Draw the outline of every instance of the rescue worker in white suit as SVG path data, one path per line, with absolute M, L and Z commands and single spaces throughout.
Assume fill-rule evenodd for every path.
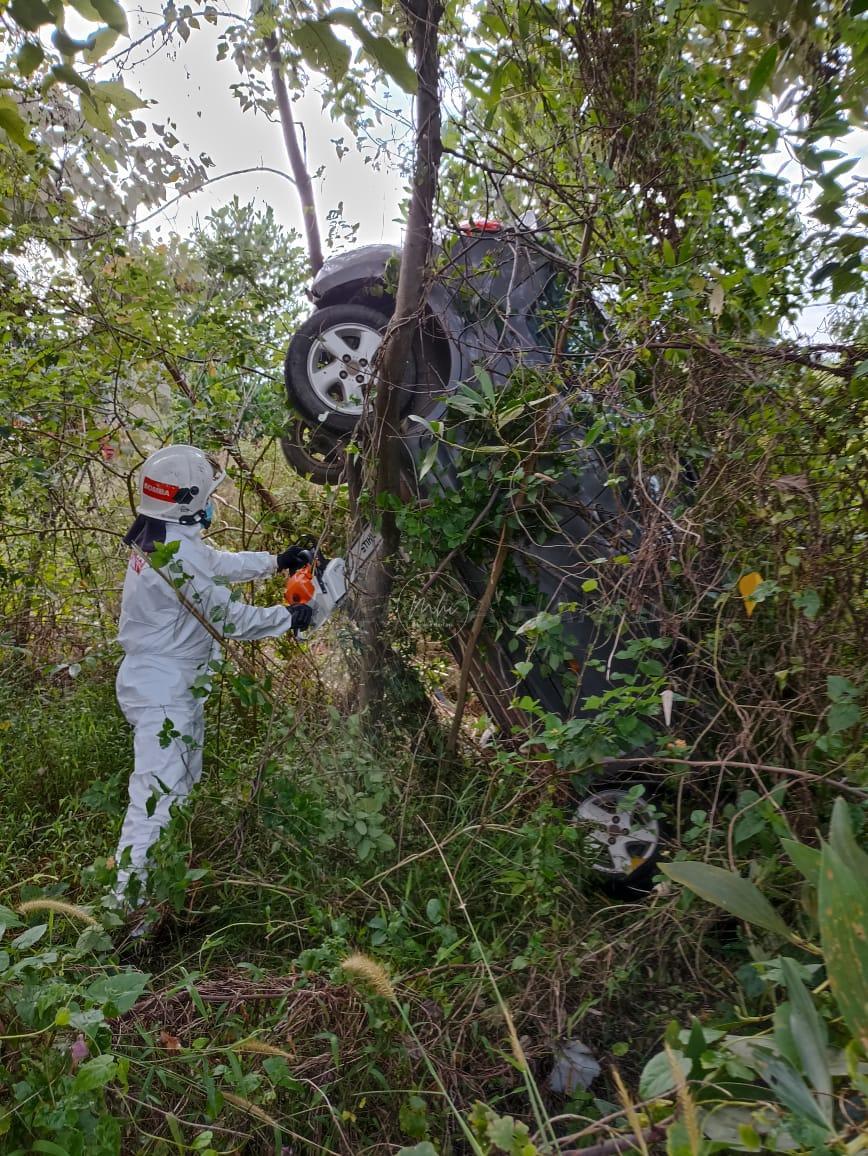
M 174 445 L 156 451 L 144 463 L 139 474 L 139 515 L 123 541 L 133 547 L 124 583 L 118 637 L 125 654 L 116 679 L 117 702 L 134 730 L 134 767 L 129 784 L 129 803 L 117 848 L 118 878 L 115 894 L 120 901 L 139 900 L 147 874 L 148 852 L 169 820 L 172 806 L 186 798 L 201 776 L 204 733 L 204 707 L 210 663 L 220 650 L 213 636 L 179 598 L 171 578 L 185 576 L 180 590 L 186 600 L 220 634 L 233 639 L 256 640 L 305 629 L 311 621 L 307 605 L 258 607 L 233 598 L 227 584 L 266 578 L 280 570 L 291 573 L 310 561 L 311 554 L 294 545 L 282 553 L 218 551 L 201 540 L 202 530 L 210 525 L 212 514 L 210 497 L 226 475 L 209 455 L 189 445 Z M 158 542 L 178 543 L 169 574 L 150 565 L 147 558 Z M 139 884 L 130 889 L 131 875 L 137 876 Z

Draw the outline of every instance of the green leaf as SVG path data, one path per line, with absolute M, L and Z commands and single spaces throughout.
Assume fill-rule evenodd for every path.
M 773 1015 L 773 1032 L 772 1041 L 779 1054 L 798 1070 L 800 1066 L 800 1058 L 790 1025 L 790 1018 L 792 1010 L 791 1003 L 787 1000 L 776 1008 Z
M 426 910 L 426 916 L 431 923 L 439 923 L 442 919 L 442 904 L 440 898 L 433 897 L 427 901 Z
M 361 43 L 366 54 L 409 95 L 415 93 L 417 86 L 416 73 L 399 47 L 384 37 L 377 37 L 364 25 L 357 13 L 350 10 L 338 8 L 327 14 L 323 19 L 348 27 L 357 37 Z
M 798 1115 L 809 1120 L 827 1132 L 831 1130 L 828 1122 L 818 1106 L 807 1085 L 788 1061 L 764 1048 L 750 1047 L 754 1066 L 764 1081 L 775 1093 L 780 1103 Z
M 429 472 L 435 463 L 437 459 L 439 448 L 439 442 L 433 441 L 426 451 L 418 473 L 419 480 L 423 479 Z
M 100 14 L 94 5 L 90 0 L 68 0 L 72 7 L 84 18 L 92 22 L 99 22 L 100 18 Z
M 831 705 L 825 717 L 826 725 L 829 733 L 834 734 L 847 730 L 859 723 L 861 716 L 861 711 L 858 703 L 848 702 L 839 702 Z
M 126 13 L 117 0 L 91 0 L 93 6 L 108 26 L 121 34 L 127 34 L 128 28 Z
M 46 932 L 48 927 L 47 923 L 43 923 L 34 926 L 17 936 L 11 943 L 12 947 L 22 951 L 32 946 L 40 940 Z
M 824 1021 L 820 1017 L 792 959 L 783 957 L 780 962 L 790 999 L 789 1029 L 797 1049 L 802 1069 L 817 1095 L 819 1107 L 824 1117 L 831 1122 L 832 1108 L 832 1083 L 827 1054 L 827 1033 Z
M 176 540 L 163 543 L 156 543 L 153 551 L 150 556 L 150 560 L 151 564 L 154 568 L 159 569 L 170 563 L 172 559 L 180 547 L 180 540 Z
M 510 1116 L 500 1116 L 489 1120 L 487 1137 L 490 1143 L 494 1145 L 496 1149 L 505 1153 L 514 1153 L 521 1152 L 520 1143 L 528 1138 L 527 1126 Z
M 92 96 L 86 96 L 82 94 L 80 98 L 80 110 L 87 123 L 105 133 L 111 133 L 114 124 L 106 101 L 96 99 Z
M 87 998 L 97 1004 L 112 1003 L 119 1014 L 123 1014 L 131 1009 L 142 994 L 151 978 L 149 974 L 136 971 L 130 971 L 101 977 L 93 982 L 87 990 Z
M 15 911 L 0 904 L 0 933 L 6 929 L 14 927 L 21 926 L 22 921 Z
M 826 680 L 827 695 L 830 701 L 834 703 L 854 701 L 860 697 L 859 688 L 847 678 L 835 675 L 829 675 Z
M 11 97 L 0 97 L 0 126 L 12 142 L 22 149 L 29 151 L 34 147 L 29 137 L 27 125 L 20 114 L 16 103 Z
M 829 981 L 844 1020 L 854 1037 L 864 1048 L 868 1048 L 868 878 L 856 876 L 832 845 L 823 844 L 818 895 L 820 936 Z
M 699 862 L 676 862 L 660 866 L 661 871 L 677 882 L 687 887 L 701 897 L 749 923 L 766 929 L 785 938 L 792 938 L 791 931 L 754 884 L 733 872 L 712 865 Z
M 676 262 L 676 257 L 674 249 L 670 241 L 664 238 L 662 242 L 662 251 L 665 264 L 670 267 L 674 266 Z
M 44 59 L 45 53 L 40 43 L 26 40 L 19 50 L 16 57 L 16 65 L 20 74 L 25 77 L 30 77 Z
M 51 1140 L 43 1139 L 36 1139 L 31 1146 L 29 1151 L 46 1154 L 46 1156 L 70 1156 L 69 1150 Z
M 89 1092 L 104 1086 L 112 1080 L 117 1072 L 118 1066 L 114 1056 L 109 1053 L 96 1056 L 82 1064 L 78 1070 L 72 1084 L 72 1094 Z
M 41 0 L 12 0 L 8 10 L 14 21 L 26 31 L 34 32 L 42 25 L 55 22 L 55 18 L 46 4 Z
M 51 41 L 54 46 L 62 56 L 71 58 L 86 47 L 86 42 L 77 40 L 71 37 L 62 28 L 56 28 L 51 35 Z
M 667 1127 L 666 1136 L 666 1156 L 696 1156 L 697 1149 L 684 1123 L 679 1120 Z
M 757 98 L 766 86 L 774 71 L 777 62 L 778 52 L 778 44 L 771 44 L 763 54 L 751 74 L 746 93 L 747 100 L 752 102 Z
M 86 39 L 87 47 L 84 52 L 84 58 L 87 63 L 95 63 L 113 48 L 118 39 L 119 33 L 113 29 L 106 27 L 95 31 Z
M 780 844 L 797 869 L 810 884 L 817 886 L 820 867 L 820 850 L 787 838 L 782 838 Z
M 751 1123 L 741 1123 L 737 1125 L 737 1138 L 743 1149 L 749 1152 L 761 1152 L 763 1149 L 763 1144 L 760 1136 Z M 738 1108 L 731 1111 L 737 1112 Z
M 857 879 L 868 880 L 868 854 L 858 844 L 853 833 L 849 809 L 845 800 L 839 797 L 834 802 L 829 831 L 829 841 L 833 849 Z
M 691 1024 L 690 1032 L 686 1034 L 686 1042 L 684 1046 L 684 1053 L 686 1057 L 692 1061 L 697 1061 L 707 1048 L 707 1044 L 704 1031 L 700 1022 L 694 1018 Z M 682 1032 L 679 1036 L 683 1039 L 686 1033 Z
M 814 621 L 819 613 L 822 604 L 820 596 L 815 589 L 809 588 L 805 590 L 797 593 L 793 597 L 793 602 L 804 614 L 809 621 Z
M 301 53 L 304 60 L 310 67 L 324 74 L 335 84 L 339 84 L 346 75 L 349 68 L 351 53 L 349 46 L 339 39 L 332 30 L 327 19 L 312 21 L 303 21 L 293 30 L 292 41 Z
M 397 1156 L 438 1156 L 437 1151 L 430 1141 L 423 1141 L 415 1145 L 403 1147 L 398 1151 Z
M 57 64 L 52 67 L 51 72 L 54 78 L 77 88 L 84 93 L 90 95 L 90 88 L 86 81 L 68 64 Z
M 639 1085 L 639 1095 L 644 1100 L 651 1100 L 664 1097 L 676 1087 L 676 1076 L 666 1052 L 660 1052 L 646 1063 L 640 1076 Z M 677 1069 L 681 1071 L 685 1079 L 689 1078 L 690 1064 L 681 1051 L 673 1051 L 672 1055 Z
M 147 102 L 127 88 L 120 82 L 103 81 L 93 86 L 94 92 L 116 108 L 123 115 L 146 106 Z

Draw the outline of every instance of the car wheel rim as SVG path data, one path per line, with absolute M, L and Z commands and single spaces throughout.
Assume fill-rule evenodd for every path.
M 373 378 L 373 364 L 383 339 L 382 334 L 365 324 L 349 322 L 334 325 L 324 330 L 313 340 L 307 359 L 307 369 L 310 385 L 326 410 L 357 416 L 361 416 L 365 398 Z
M 625 791 L 613 790 L 595 793 L 581 802 L 576 811 L 575 821 L 585 829 L 591 845 L 597 852 L 595 869 L 601 873 L 613 877 L 627 878 L 654 859 L 660 844 L 660 828 L 648 804 L 641 800 L 632 800 Z

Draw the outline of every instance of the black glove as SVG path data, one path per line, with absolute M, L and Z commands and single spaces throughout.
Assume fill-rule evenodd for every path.
M 297 637 L 302 632 L 308 628 L 313 618 L 313 611 L 310 605 L 305 603 L 296 603 L 286 607 L 292 621 L 292 633 Z
M 280 571 L 286 571 L 290 574 L 309 564 L 312 560 L 313 556 L 311 551 L 303 549 L 297 546 L 290 546 L 288 549 L 277 555 L 277 569 Z

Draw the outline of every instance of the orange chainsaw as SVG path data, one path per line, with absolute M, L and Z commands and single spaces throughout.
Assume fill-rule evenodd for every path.
M 284 593 L 284 600 L 287 605 L 306 604 L 310 606 L 313 616 L 309 627 L 300 637 L 305 636 L 308 632 L 319 629 L 347 595 L 346 564 L 344 558 L 337 558 L 326 561 L 320 553 L 311 553 L 311 560 L 287 578 Z
M 309 604 L 313 614 L 310 626 L 301 636 L 320 627 L 346 598 L 348 585 L 356 580 L 361 570 L 382 544 L 382 537 L 372 528 L 366 527 L 350 547 L 347 558 L 335 558 L 327 561 L 319 551 L 310 551 L 310 561 L 287 578 L 284 595 L 286 605 Z

